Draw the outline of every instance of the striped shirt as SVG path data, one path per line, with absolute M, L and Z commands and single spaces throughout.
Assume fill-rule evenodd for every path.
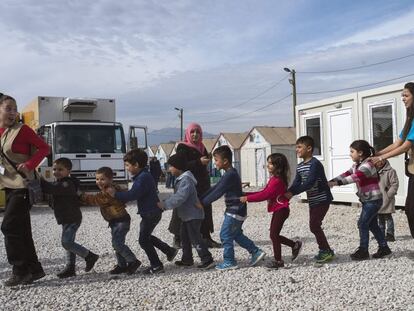
M 306 191 L 309 204 L 310 208 L 321 205 L 330 204 L 333 198 L 329 187 L 327 181 L 323 166 L 319 160 L 313 157 L 309 161 L 298 164 L 295 178 L 293 182 L 288 191 L 295 195 Z
M 360 163 L 355 163 L 349 170 L 335 178 L 332 180 L 337 181 L 338 185 L 343 185 L 352 183 L 356 183 L 358 190 L 357 195 L 360 199 L 361 203 L 362 202 L 372 201 L 382 199 L 382 194 L 380 190 L 379 183 L 379 177 L 376 169 L 374 165 L 370 160 L 366 159 Z

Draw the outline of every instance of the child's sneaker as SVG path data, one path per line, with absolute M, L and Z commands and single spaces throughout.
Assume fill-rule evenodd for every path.
M 207 270 L 215 266 L 215 263 L 213 259 L 210 259 L 210 260 L 197 266 L 197 268 Z
M 139 267 L 140 267 L 141 263 L 138 259 L 132 262 L 127 264 L 126 271 L 127 274 L 130 275 L 134 274 Z
M 335 256 L 334 252 L 331 250 L 321 250 L 319 253 L 315 258 L 317 263 L 323 263 L 331 261 Z
M 56 274 L 60 278 L 66 278 L 76 276 L 75 267 L 75 265 L 67 265 L 63 270 Z
M 109 271 L 109 274 L 114 275 L 122 274 L 123 273 L 127 272 L 127 267 L 120 267 L 119 265 L 115 265 L 112 270 Z
M 224 262 L 223 263 L 219 263 L 221 264 L 216 265 L 215 269 L 218 270 L 223 271 L 227 270 L 231 270 L 238 269 L 238 265 L 234 263 Z
M 382 258 L 391 254 L 392 252 L 388 246 L 382 246 L 384 247 L 379 247 L 376 253 L 371 256 L 374 258 Z
M 194 263 L 192 262 L 185 262 L 181 260 L 177 261 L 175 261 L 175 265 L 182 267 L 188 267 L 193 266 Z
M 179 250 L 177 249 L 179 248 L 173 248 L 172 247 L 171 252 L 168 256 L 167 254 L 167 259 L 169 262 L 173 261 L 176 256 L 177 255 Z
M 165 272 L 164 269 L 165 268 L 161 265 L 162 266 L 154 267 L 150 267 L 144 270 L 142 273 L 148 275 L 163 273 Z
M 267 265 L 267 268 L 272 269 L 278 269 L 284 267 L 284 262 L 282 261 L 272 261 L 271 263 Z
M 85 258 L 86 263 L 85 272 L 89 272 L 94 266 L 99 257 L 98 255 L 93 253 L 90 250 L 88 254 Z
M 250 266 L 254 266 L 261 260 L 265 257 L 266 253 L 260 249 L 259 249 L 255 252 L 257 253 L 252 254 L 250 262 Z
M 292 262 L 296 260 L 296 259 L 300 253 L 301 252 L 303 243 L 299 240 L 297 240 L 292 248 Z
M 356 251 L 352 254 L 350 256 L 352 260 L 361 261 L 361 260 L 365 260 L 369 259 L 369 254 L 368 250 L 365 249 L 361 247 L 358 247 Z

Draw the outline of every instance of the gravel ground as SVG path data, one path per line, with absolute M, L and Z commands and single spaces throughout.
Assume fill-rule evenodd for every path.
M 303 250 L 295 263 L 290 263 L 290 249 L 283 247 L 283 251 L 286 267 L 276 271 L 265 268 L 265 263 L 271 259 L 272 247 L 268 235 L 270 216 L 267 212 L 265 203 L 249 204 L 249 216 L 244 225 L 244 232 L 267 253 L 266 260 L 257 267 L 248 268 L 249 254 L 239 247 L 235 248 L 240 269 L 223 272 L 213 270 L 199 271 L 195 268 L 180 268 L 171 263 L 165 263 L 166 274 L 147 276 L 137 273 L 131 276 L 112 276 L 107 273 L 114 266 L 115 260 L 111 247 L 110 231 L 97 208 L 88 207 L 83 209 L 83 222 L 78 232 L 78 241 L 102 256 L 91 273 L 82 272 L 86 263 L 78 258 L 77 268 L 78 276 L 64 280 L 59 279 L 54 275 L 64 265 L 64 253 L 60 245 L 60 228 L 56 223 L 52 211 L 47 208 L 33 208 L 32 213 L 33 234 L 39 257 L 48 276 L 33 284 L 10 289 L 0 285 L 0 310 L 224 310 L 414 310 L 414 242 L 409 233 L 405 214 L 398 211 L 394 215 L 397 241 L 389 244 L 394 253 L 390 258 L 353 263 L 348 256 L 358 245 L 359 238 L 356 224 L 360 208 L 342 205 L 332 205 L 325 220 L 324 228 L 328 238 L 337 255 L 334 261 L 319 267 L 314 264 L 313 257 L 317 251 L 316 241 L 308 228 L 308 209 L 305 203 L 294 203 L 291 207 L 291 214 L 282 232 L 287 237 L 299 237 L 304 243 Z M 148 261 L 138 244 L 137 237 L 139 218 L 135 213 L 137 208 L 131 204 L 129 209 L 132 219 L 131 230 L 127 237 L 128 243 L 143 263 L 141 270 L 148 265 Z M 172 237 L 167 230 L 171 212 L 165 212 L 154 234 L 171 243 Z M 219 231 L 223 217 L 224 203 L 222 199 L 213 205 L 215 229 L 214 239 L 219 240 Z M 11 271 L 6 259 L 4 244 L 1 238 L 0 247 L 0 283 L 8 278 Z M 211 251 L 217 261 L 221 261 L 222 252 L 219 248 Z M 370 253 L 376 252 L 377 244 L 371 239 Z M 165 255 L 160 258 L 165 262 Z M 169 190 L 162 189 L 163 194 Z

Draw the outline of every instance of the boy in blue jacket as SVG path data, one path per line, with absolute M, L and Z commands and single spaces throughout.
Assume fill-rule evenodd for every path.
M 224 262 L 216 266 L 216 270 L 229 270 L 238 268 L 234 253 L 234 240 L 251 254 L 250 266 L 254 266 L 265 257 L 265 253 L 254 244 L 254 242 L 244 235 L 242 228 L 243 223 L 247 216 L 247 209 L 245 203 L 241 203 L 239 198 L 243 195 L 240 177 L 236 169 L 232 167 L 232 153 L 229 147 L 225 145 L 216 149 L 213 153 L 216 168 L 219 170 L 224 169 L 225 173 L 216 185 L 206 192 L 201 199 L 201 204 L 205 206 L 210 204 L 224 195 L 226 207 L 225 213 L 220 235 L 223 247 L 223 254 Z
M 166 210 L 177 209 L 178 215 L 182 222 L 180 233 L 182 249 L 182 259 L 174 263 L 179 266 L 192 266 L 194 263 L 192 251 L 192 245 L 194 246 L 201 260 L 201 264 L 196 267 L 202 269 L 208 269 L 214 267 L 214 261 L 211 254 L 208 250 L 206 243 L 203 241 L 200 230 L 202 221 L 205 218 L 204 211 L 199 204 L 196 187 L 197 181 L 191 172 L 186 169 L 186 159 L 184 155 L 178 153 L 171 156 L 168 161 L 170 173 L 177 178 L 174 189 L 174 194 L 163 202 L 159 202 L 158 205 L 161 209 Z
M 123 158 L 127 170 L 132 176 L 133 184 L 130 190 L 126 192 L 115 192 L 115 188 L 108 188 L 108 192 L 118 200 L 124 203 L 135 200 L 137 200 L 138 212 L 142 219 L 140 224 L 139 243 L 141 247 L 147 255 L 151 266 L 143 271 L 144 274 L 164 273 L 164 267 L 158 256 L 155 247 L 167 255 L 167 260 L 172 261 L 177 254 L 178 250 L 170 246 L 153 235 L 152 233 L 157 225 L 160 221 L 162 212 L 157 205 L 159 201 L 153 177 L 151 175 L 146 168 L 148 160 L 148 157 L 145 151 L 141 149 L 131 149 Z

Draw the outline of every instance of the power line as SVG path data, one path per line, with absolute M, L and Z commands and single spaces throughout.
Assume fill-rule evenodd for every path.
M 333 90 L 320 91 L 310 92 L 299 92 L 296 94 L 303 95 L 311 95 L 329 93 L 333 93 L 337 92 L 350 90 L 358 88 L 372 86 L 376 85 L 401 79 L 409 77 L 414 76 L 414 74 L 410 74 L 402 76 L 396 78 L 390 79 L 368 84 L 351 87 Z
M 229 109 L 231 109 L 239 107 L 248 103 L 255 99 L 256 99 L 261 96 L 268 92 L 274 88 L 291 75 L 289 74 L 288 74 L 274 84 L 265 90 L 261 92 L 253 97 L 239 104 L 229 107 Z M 222 113 L 228 111 L 226 110 L 215 110 L 217 111 L 201 112 L 192 112 L 194 113 L 188 112 L 188 114 L 193 115 L 202 115 L 207 114 Z
M 297 73 L 304 74 L 320 74 L 331 73 L 342 72 L 360 69 L 366 68 L 370 67 L 389 63 L 404 59 L 409 58 L 414 56 L 414 53 L 400 57 L 387 60 L 375 63 L 364 65 L 339 69 L 334 70 L 318 71 L 297 71 Z
M 289 94 L 271 103 L 261 107 L 255 110 L 243 113 L 236 116 L 231 117 L 219 120 L 201 122 L 199 122 L 204 124 L 207 123 L 215 123 L 222 122 L 238 118 L 245 115 L 254 113 L 267 108 L 280 102 L 284 100 L 292 95 L 292 93 L 289 93 Z

